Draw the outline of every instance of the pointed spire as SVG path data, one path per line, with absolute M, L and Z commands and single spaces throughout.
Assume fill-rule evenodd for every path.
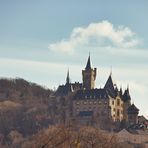
M 129 93 L 129 84 L 127 84 L 127 90 Z
M 122 95 L 122 86 L 120 86 L 120 95 Z
M 70 82 L 69 72 L 69 68 L 68 68 L 66 80 L 66 84 L 69 84 Z
M 129 100 L 131 100 L 130 94 L 129 91 L 129 85 L 128 85 L 126 90 L 125 91 L 123 95 L 123 101 L 125 101 L 125 102 Z
M 112 75 L 112 67 L 111 65 L 110 75 Z
M 113 76 L 109 75 L 108 79 L 105 85 L 105 88 L 109 88 L 114 89 L 114 85 L 113 82 L 112 77 Z
M 114 90 L 115 86 L 114 88 L 115 85 L 117 88 L 116 84 L 113 83 L 112 76 L 112 66 L 111 69 L 109 76 L 105 85 L 104 88 L 109 89 L 110 89 Z
M 129 83 L 127 86 L 126 92 L 127 90 L 127 95 L 130 96 L 129 89 Z
M 120 85 L 120 91 L 122 91 L 122 85 Z
M 112 76 L 110 74 L 109 77 L 104 87 L 104 89 L 108 90 L 112 96 L 115 96 L 115 91 L 114 84 L 112 78 Z
M 87 70 L 91 69 L 91 65 L 90 56 L 90 52 L 89 55 L 86 67 L 85 69 Z

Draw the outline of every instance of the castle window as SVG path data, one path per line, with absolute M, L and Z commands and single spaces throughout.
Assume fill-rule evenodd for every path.
M 107 104 L 107 101 L 105 101 L 104 104 Z
M 95 104 L 98 102 L 94 101 L 94 105 Z
M 112 110 L 115 111 L 115 108 Z
M 120 106 L 120 101 L 121 100 L 117 99 L 117 105 Z
M 84 104 L 86 105 L 87 103 L 85 100 Z
M 97 102 L 100 104 L 101 104 L 101 101 Z
M 85 99 L 87 99 L 87 95 L 86 94 Z
M 120 115 L 120 111 L 121 110 L 117 109 L 117 114 L 118 118 Z
M 102 111 L 101 114 L 102 116 L 106 115 L 107 112 L 106 111 Z
M 106 110 L 105 112 L 104 110 L 104 115 L 107 114 Z
M 97 113 L 97 116 L 100 116 L 100 113 Z
M 114 101 L 112 101 L 112 105 L 114 105 Z

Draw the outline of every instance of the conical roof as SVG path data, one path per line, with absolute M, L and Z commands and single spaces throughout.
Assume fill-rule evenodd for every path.
M 84 68 L 87 70 L 91 69 L 91 66 L 90 55 L 89 55 L 86 67 Z
M 128 112 L 129 113 L 138 113 L 139 111 L 139 110 L 133 103 L 130 107 L 129 105 Z
M 129 88 L 127 88 L 124 93 L 123 96 L 123 101 L 125 102 L 129 100 L 131 100 L 130 93 L 129 92 Z
M 113 81 L 111 75 L 112 74 L 110 74 L 106 83 L 104 87 L 104 89 L 106 89 L 109 93 L 109 95 L 112 95 L 110 96 L 115 97 L 115 91 Z
M 120 87 L 120 93 L 122 96 L 122 87 Z

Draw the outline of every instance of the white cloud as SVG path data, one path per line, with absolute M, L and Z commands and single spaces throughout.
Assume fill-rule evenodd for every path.
M 103 22 L 93 23 L 90 24 L 86 27 L 77 27 L 73 29 L 68 40 L 63 40 L 53 43 L 50 44 L 49 47 L 50 50 L 56 52 L 56 51 L 61 52 L 68 53 L 72 53 L 77 49 L 81 47 L 89 46 L 102 47 L 110 47 L 126 48 L 130 48 L 134 47 L 140 43 L 140 42 L 136 36 L 137 35 L 128 28 L 129 27 L 119 26 L 116 27 L 108 21 L 101 21 Z

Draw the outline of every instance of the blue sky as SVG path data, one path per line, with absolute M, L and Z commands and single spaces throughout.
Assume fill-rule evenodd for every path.
M 66 72 L 69 66 L 72 81 L 81 81 L 81 71 L 85 66 L 89 51 L 91 54 L 91 58 L 93 66 L 98 68 L 98 74 L 96 84 L 97 87 L 102 87 L 107 79 L 112 66 L 113 79 L 120 88 L 121 84 L 124 90 L 129 83 L 132 100 L 141 110 L 141 113 L 148 115 L 148 103 L 147 98 L 148 94 L 147 90 L 148 82 L 148 30 L 148 1 L 146 0 L 114 0 L 110 1 L 104 0 L 63 0 L 59 1 L 55 0 L 0 0 L 0 70 L 1 68 L 0 76 L 13 78 L 17 77 L 21 77 L 27 80 L 52 88 L 56 87 L 65 82 Z

